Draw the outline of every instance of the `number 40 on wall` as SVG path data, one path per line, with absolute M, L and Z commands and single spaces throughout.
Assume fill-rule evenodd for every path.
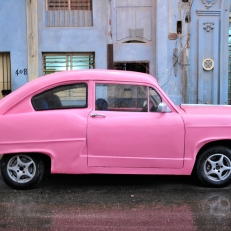
M 27 68 L 20 70 L 17 69 L 15 73 L 18 77 L 19 74 L 27 75 Z

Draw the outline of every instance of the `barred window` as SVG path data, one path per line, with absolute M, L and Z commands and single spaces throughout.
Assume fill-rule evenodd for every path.
M 92 18 L 92 0 L 47 0 L 46 3 L 46 26 L 49 27 L 89 27 L 93 25 Z
M 47 6 L 48 10 L 68 10 L 69 8 L 69 0 L 48 0 L 47 2 Z
M 1 52 L 0 55 L 0 99 L 4 96 L 10 93 L 11 91 L 11 70 L 10 53 L 8 52 Z M 17 75 L 17 70 L 16 73 Z
M 94 53 L 89 53 L 85 52 L 83 53 L 43 53 L 43 73 L 44 75 L 52 73 L 57 72 L 68 70 L 90 69 L 94 69 L 94 61 L 95 57 Z
M 90 0 L 71 0 L 70 6 L 71 10 L 92 10 L 92 1 Z
M 50 10 L 92 10 L 92 0 L 47 0 L 47 9 Z

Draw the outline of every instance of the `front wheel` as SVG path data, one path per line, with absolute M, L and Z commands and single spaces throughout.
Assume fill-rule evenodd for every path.
M 1 160 L 1 171 L 2 177 L 5 183 L 11 187 L 17 189 L 28 189 L 36 186 L 42 180 L 44 173 L 44 165 L 42 161 L 39 156 L 35 155 L 19 154 L 15 154 L 17 155 L 4 155 Z
M 196 174 L 198 178 L 203 184 L 207 186 L 218 187 L 223 187 L 227 185 L 231 182 L 231 151 L 230 149 L 223 146 L 216 146 L 218 147 L 213 147 L 206 150 L 199 156 L 195 166 Z

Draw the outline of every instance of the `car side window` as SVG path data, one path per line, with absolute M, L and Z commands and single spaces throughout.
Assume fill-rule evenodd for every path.
M 59 109 L 80 108 L 86 108 L 87 106 L 87 84 L 85 83 L 77 83 L 79 84 L 64 85 L 50 89 L 39 94 L 33 97 L 31 101 L 33 106 L 36 111 L 44 110 Z
M 121 84 L 96 84 L 96 93 L 95 110 L 100 110 L 117 111 L 138 112 L 142 112 L 147 111 L 147 106 L 145 110 L 144 105 L 144 103 L 147 102 L 148 94 L 148 87 L 144 86 L 137 85 Z

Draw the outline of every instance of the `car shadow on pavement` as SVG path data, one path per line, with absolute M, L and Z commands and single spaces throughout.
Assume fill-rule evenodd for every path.
M 53 175 L 45 175 L 43 182 L 38 186 L 44 188 L 53 186 L 63 188 L 64 186 L 70 188 L 78 187 L 78 188 L 82 186 L 87 187 L 107 186 L 108 187 L 127 187 L 125 186 L 134 187 L 148 187 L 159 186 L 164 187 L 170 185 L 177 187 L 181 185 L 195 186 L 196 184 L 193 178 L 189 176 L 179 176 L 147 175 L 103 175 L 99 174 L 91 175 L 69 175 L 55 174 Z

